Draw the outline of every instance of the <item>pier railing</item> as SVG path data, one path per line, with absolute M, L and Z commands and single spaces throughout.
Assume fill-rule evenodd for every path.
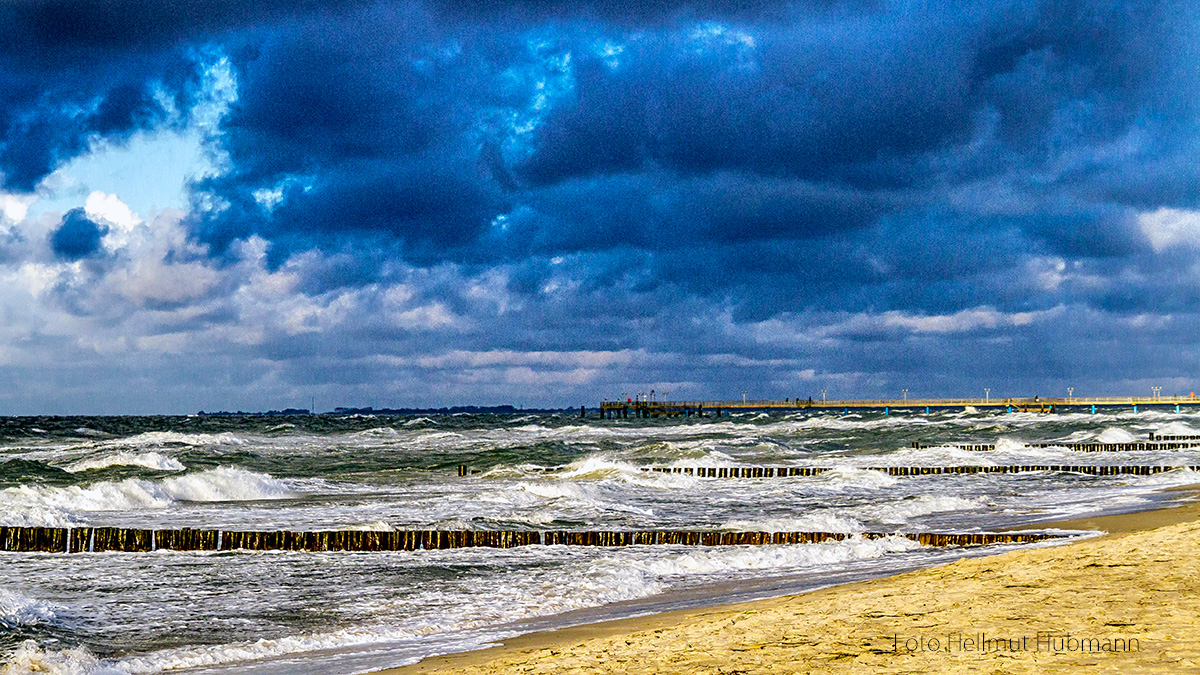
M 1022 411 L 1047 411 L 1065 407 L 1116 407 L 1183 406 L 1200 406 L 1200 397 L 1190 396 L 1108 397 L 1085 397 L 1045 398 L 1040 396 L 1026 397 L 859 399 L 819 399 L 807 398 L 720 400 L 660 400 L 641 398 L 634 400 L 604 400 L 600 406 L 601 413 L 610 416 L 637 416 L 684 415 L 728 412 L 734 410 L 802 410 L 813 409 L 872 410 L 952 408 L 1004 408 Z

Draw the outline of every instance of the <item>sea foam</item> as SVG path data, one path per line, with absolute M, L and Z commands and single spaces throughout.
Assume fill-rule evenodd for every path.
M 89 470 L 102 469 L 117 466 L 137 466 L 160 471 L 181 471 L 187 468 L 176 459 L 155 452 L 139 453 L 122 451 L 113 454 L 83 459 L 63 467 L 66 472 L 76 473 Z
M 130 479 L 117 482 L 106 481 L 84 486 L 63 487 L 28 484 L 0 490 L 0 522 L 4 525 L 66 527 L 82 524 L 81 514 L 91 512 L 168 508 L 179 502 L 218 502 L 281 499 L 292 497 L 296 494 L 285 482 L 270 476 L 235 467 L 219 467 L 214 469 L 160 480 Z

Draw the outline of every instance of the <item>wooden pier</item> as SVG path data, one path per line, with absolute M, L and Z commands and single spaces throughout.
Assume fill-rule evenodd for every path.
M 1054 412 L 1062 410 L 1090 409 L 1093 414 L 1097 409 L 1132 408 L 1135 412 L 1142 408 L 1174 408 L 1178 413 L 1184 406 L 1200 407 L 1200 397 L 1190 396 L 1059 398 L 1046 398 L 1038 396 L 1018 398 L 870 399 L 828 399 L 739 400 L 677 401 L 635 399 L 604 401 L 599 406 L 601 418 L 645 418 L 671 416 L 720 416 L 735 411 L 792 411 L 881 412 L 888 415 L 892 412 L 929 413 L 935 409 L 963 409 L 970 408 L 1026 412 Z M 581 408 L 581 415 L 586 415 L 586 410 Z
M 1065 535 L 1021 532 L 1007 533 L 903 533 L 869 532 L 854 534 L 835 532 L 743 532 L 654 530 L 632 531 L 463 531 L 433 530 L 379 531 L 226 531 L 189 529 L 159 530 L 100 527 L 60 528 L 32 527 L 0 527 L 0 552 L 76 553 L 179 551 L 233 551 L 370 552 L 438 550 L 473 547 L 506 548 L 534 545 L 554 545 L 616 547 L 639 545 L 719 546 L 812 544 L 854 538 L 877 539 L 898 535 L 927 546 L 972 546 L 1017 543 L 1030 543 L 1059 538 Z

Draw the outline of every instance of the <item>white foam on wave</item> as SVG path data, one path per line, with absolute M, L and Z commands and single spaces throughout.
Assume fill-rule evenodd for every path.
M 526 619 L 647 597 L 669 590 L 668 578 L 700 584 L 713 577 L 784 572 L 858 559 L 870 559 L 919 547 L 908 539 L 890 538 L 870 541 L 854 538 L 847 541 L 798 546 L 726 547 L 720 549 L 674 547 L 670 549 L 635 547 L 618 552 L 582 552 L 565 547 L 533 547 L 530 551 L 501 553 L 518 561 L 532 562 L 545 556 L 578 558 L 562 567 L 542 568 L 519 565 L 523 583 L 515 583 L 509 574 L 468 578 L 451 587 L 426 590 L 416 596 L 381 600 L 367 595 L 340 608 L 351 615 L 383 615 L 389 618 L 379 623 L 227 644 L 186 646 L 102 661 L 81 649 L 44 651 L 29 641 L 6 664 L 12 673 L 52 672 L 67 675 L 110 675 L 114 673 L 150 673 L 248 663 L 265 659 L 288 658 L 305 653 L 456 635 Z M 471 557 L 470 550 L 426 553 L 451 559 Z M 421 609 L 438 608 L 435 615 Z
M 821 511 L 795 517 L 752 519 L 737 519 L 726 521 L 720 528 L 737 531 L 784 532 L 824 532 L 859 533 L 866 530 L 865 524 L 855 519 L 841 516 L 829 512 Z
M 210 470 L 155 481 L 143 479 L 129 479 L 118 482 L 103 481 L 86 486 L 59 487 L 30 484 L 0 490 L 0 522 L 12 526 L 70 527 L 81 524 L 81 514 L 89 512 L 164 509 L 183 501 L 202 502 L 219 502 L 282 499 L 295 496 L 295 492 L 285 482 L 270 476 L 235 467 L 220 467 Z
M 545 481 L 563 480 L 568 481 L 593 481 L 614 480 L 638 486 L 668 489 L 694 487 L 696 478 L 692 475 L 647 471 L 637 465 L 617 459 L 607 453 L 586 456 L 561 467 L 548 467 L 536 464 L 524 464 L 513 466 L 498 465 L 481 475 L 486 478 L 530 478 Z M 691 462 L 671 464 L 690 467 Z
M 531 570 L 525 584 L 515 585 L 505 574 L 464 580 L 459 588 L 423 591 L 415 597 L 387 600 L 364 598 L 341 609 L 351 613 L 369 614 L 383 612 L 396 618 L 389 623 L 336 629 L 331 631 L 228 644 L 182 647 L 124 659 L 114 665 L 128 673 L 149 673 L 254 661 L 330 649 L 341 649 L 441 635 L 453 635 L 476 629 L 537 617 L 646 597 L 664 591 L 666 586 L 650 574 L 622 560 L 603 559 L 569 566 L 565 569 Z M 413 609 L 427 607 L 438 607 L 436 617 Z M 550 547 L 532 556 L 561 553 Z M 470 553 L 450 552 L 449 557 L 464 557 Z
M 913 518 L 938 513 L 963 510 L 971 510 L 984 507 L 985 503 L 979 500 L 952 496 L 943 496 L 923 494 L 915 497 L 854 507 L 845 511 L 855 517 L 892 524 L 902 524 Z
M 979 451 L 967 450 L 955 445 L 938 445 L 930 447 L 917 449 L 909 447 L 903 447 L 896 451 L 884 455 L 864 456 L 858 461 L 866 461 L 875 466 L 944 466 L 986 464 L 990 463 L 986 458 L 986 454 Z
M 400 432 L 389 426 L 385 426 L 368 429 L 351 434 L 352 437 L 379 438 L 390 438 L 398 436 Z
M 1200 431 L 1191 426 L 1185 422 L 1179 421 L 1173 421 L 1158 428 L 1155 432 L 1156 436 L 1200 436 Z
M 174 445 L 201 447 L 224 445 L 243 445 L 247 442 L 235 434 L 228 432 L 209 434 L 183 433 L 168 431 L 143 432 L 136 435 L 104 442 L 104 446 L 129 447 L 160 447 Z
M 474 497 L 477 501 L 498 506 L 504 509 L 503 519 L 522 519 L 523 515 L 539 510 L 547 512 L 553 511 L 561 514 L 581 511 L 585 513 L 610 512 L 628 513 L 645 516 L 653 515 L 653 509 L 634 506 L 623 501 L 620 493 L 609 486 L 593 482 L 584 483 L 568 480 L 538 480 L 523 482 L 498 489 L 480 492 Z
M 611 458 L 606 455 L 590 455 L 567 465 L 559 475 L 570 480 L 591 479 L 614 479 L 626 483 L 646 487 L 670 489 L 693 487 L 697 480 L 693 475 L 646 471 L 636 465 Z
M 870 488 L 891 486 L 897 483 L 898 479 L 880 471 L 861 469 L 848 466 L 840 466 L 817 476 L 822 481 L 835 487 L 866 487 Z
M 2 672 L 13 675 L 22 675 L 35 673 L 57 675 L 126 675 L 127 671 L 111 665 L 103 663 L 85 649 L 77 648 L 62 650 L 43 650 L 34 640 L 25 640 L 3 664 L 4 668 Z
M 995 440 L 994 446 L 995 451 L 1000 452 L 1023 450 L 1028 449 L 1028 445 L 1024 441 L 1003 436 Z
M 73 432 L 79 435 L 97 437 L 108 436 L 105 432 L 85 427 L 80 427 L 73 430 Z
M 404 425 L 406 427 L 410 427 L 427 424 L 438 424 L 434 419 L 427 417 L 418 417 L 405 422 Z
M 807 545 L 723 547 L 718 549 L 700 548 L 683 553 L 634 562 L 632 566 L 655 575 L 668 576 L 733 573 L 751 570 L 770 570 L 775 573 L 802 568 L 839 563 L 851 560 L 877 558 L 892 553 L 919 549 L 920 544 L 904 537 L 889 537 L 878 539 L 851 538 L 841 541 Z
M 66 472 L 76 473 L 89 470 L 103 469 L 115 466 L 137 466 L 162 471 L 181 471 L 187 469 L 182 463 L 175 459 L 156 452 L 138 453 L 122 451 L 113 454 L 80 460 L 63 468 Z
M 1188 485 L 1200 483 L 1200 473 L 1186 468 L 1173 469 L 1173 470 L 1147 476 L 1141 476 L 1135 477 L 1137 484 L 1147 486 Z
M 61 607 L 57 605 L 28 597 L 16 591 L 0 588 L 0 629 L 11 629 L 23 626 L 31 626 L 50 623 L 54 622 Z
M 352 525 L 340 529 L 359 531 L 365 531 L 388 532 L 396 531 L 395 527 L 385 521 L 380 520 L 372 522 Z
M 1109 443 L 1113 444 L 1122 443 L 1131 443 L 1142 439 L 1124 429 L 1116 427 L 1108 427 L 1094 437 L 1094 441 L 1100 443 Z
M 733 466 L 738 463 L 732 456 L 712 446 L 718 445 L 727 448 L 731 446 L 742 445 L 753 445 L 753 439 L 726 439 L 719 441 L 707 439 L 691 446 L 688 456 L 681 457 L 670 462 L 669 467 L 718 467 Z M 680 444 L 686 448 L 690 444 Z M 740 443 L 744 440 L 747 443 Z

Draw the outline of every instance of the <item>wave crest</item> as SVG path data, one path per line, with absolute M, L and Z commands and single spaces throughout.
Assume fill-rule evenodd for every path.
M 81 513 L 168 508 L 180 502 L 217 502 L 285 499 L 295 496 L 295 492 L 283 481 L 270 476 L 235 467 L 219 467 L 211 470 L 159 480 L 129 479 L 117 482 L 105 481 L 86 486 L 59 487 L 36 485 L 24 485 L 0 490 L 0 521 L 7 525 L 21 526 L 70 527 L 82 524 Z
M 187 469 L 182 463 L 175 459 L 156 452 L 140 453 L 121 451 L 114 454 L 80 460 L 62 468 L 66 472 L 75 473 L 118 466 L 138 466 L 159 471 L 182 471 Z

